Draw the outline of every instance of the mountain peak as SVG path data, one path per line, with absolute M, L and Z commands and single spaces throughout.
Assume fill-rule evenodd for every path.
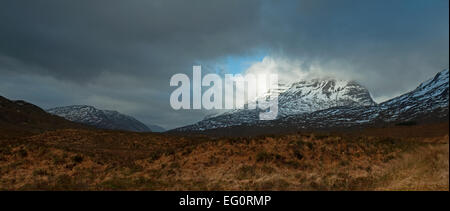
M 436 86 L 440 86 L 441 85 L 449 82 L 449 70 L 448 68 L 439 72 L 432 78 L 420 84 L 417 88 L 420 89 L 424 89 L 428 87 Z
M 279 102 L 280 114 L 285 115 L 289 115 L 302 113 L 306 113 L 338 106 L 371 106 L 376 104 L 371 97 L 369 91 L 364 87 L 355 81 L 338 80 L 336 79 L 329 78 L 325 79 L 314 79 L 295 82 L 287 89 L 279 94 Z

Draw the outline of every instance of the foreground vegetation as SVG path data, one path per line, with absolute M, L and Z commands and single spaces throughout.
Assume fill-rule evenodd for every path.
M 31 136 L 0 139 L 0 190 L 7 190 L 449 190 L 449 149 L 448 124 L 436 126 L 399 126 L 394 129 L 377 129 L 349 134 L 325 134 L 303 133 L 273 136 L 234 138 L 215 138 L 203 136 L 193 136 L 185 137 L 156 134 L 145 134 L 111 131 L 101 131 L 78 129 L 69 129 L 47 132 Z M 416 135 L 404 131 L 405 130 L 415 131 Z M 437 126 L 442 129 L 433 133 Z

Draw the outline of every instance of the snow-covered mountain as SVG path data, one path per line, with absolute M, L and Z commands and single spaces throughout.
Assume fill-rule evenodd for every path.
M 58 107 L 49 109 L 46 111 L 52 114 L 62 117 L 71 121 L 81 123 L 103 129 L 122 130 L 138 132 L 148 132 L 152 131 L 149 127 L 132 117 L 120 113 L 116 111 L 95 109 L 97 108 L 92 106 L 82 105 L 74 105 L 72 106 Z
M 286 90 L 280 93 L 279 98 L 279 112 L 282 116 L 286 116 L 303 113 L 308 113 L 333 107 L 342 106 L 348 106 L 352 107 L 361 106 L 372 106 L 376 104 L 371 97 L 367 89 L 354 81 L 349 81 L 329 79 L 327 80 L 314 79 L 309 81 L 302 81 L 294 83 Z
M 201 131 L 205 130 L 229 127 L 239 127 L 240 129 L 251 128 L 316 129 L 362 126 L 372 124 L 400 123 L 410 121 L 426 121 L 443 120 L 448 119 L 449 85 L 449 70 L 445 69 L 437 74 L 432 78 L 424 82 L 412 91 L 379 104 L 373 103 L 368 92 L 364 89 L 357 85 L 343 90 L 353 90 L 337 93 L 346 93 L 344 100 L 334 102 L 351 102 L 340 105 L 337 103 L 329 103 L 330 107 L 323 109 L 318 109 L 312 112 L 300 112 L 295 115 L 295 109 L 292 115 L 285 115 L 278 119 L 270 121 L 262 121 L 256 120 L 259 111 L 253 110 L 247 110 L 236 113 L 225 114 L 212 118 L 204 120 L 192 125 L 176 129 L 175 131 Z M 316 92 L 319 97 L 313 99 L 328 99 L 322 97 L 335 96 L 341 96 L 335 92 L 326 92 L 327 83 L 321 85 L 312 87 L 322 87 L 323 92 Z M 290 98 L 293 100 L 281 102 L 281 95 L 280 96 L 280 104 L 286 108 L 286 102 L 301 102 L 303 99 Z M 303 97 L 304 95 L 294 95 L 290 93 L 301 93 L 297 92 L 284 91 L 282 95 Z M 312 105 L 305 108 L 321 108 Z M 302 110 L 305 106 L 298 105 Z M 342 90 L 342 88 L 335 89 L 330 90 Z M 290 108 L 297 108 L 294 105 Z M 357 99 L 352 101 L 347 99 Z M 301 81 L 300 84 L 306 84 Z M 360 103 L 351 103 L 356 101 Z M 317 100 L 314 102 L 321 102 Z
M 412 119 L 423 113 L 431 112 L 442 108 L 447 109 L 447 116 L 448 114 L 449 90 L 449 69 L 445 69 L 437 74 L 432 78 L 422 83 L 414 90 L 405 94 L 387 101 L 380 104 L 380 108 L 386 121 L 394 121 L 400 118 L 408 117 Z
M 432 78 L 422 83 L 415 89 L 409 92 L 374 106 L 362 107 L 337 107 L 302 115 L 295 115 L 284 118 L 277 122 L 267 123 L 273 125 L 282 125 L 286 126 L 295 124 L 303 128 L 319 128 L 346 127 L 370 124 L 385 123 L 399 123 L 411 121 L 432 121 L 448 119 L 449 99 L 449 70 L 445 69 L 437 74 Z
M 349 81 L 329 79 L 314 79 L 301 81 L 289 84 L 279 84 L 278 89 L 268 92 L 263 98 L 273 96 L 273 92 L 278 94 L 278 118 L 317 111 L 339 106 L 359 107 L 362 106 L 375 106 L 376 104 L 371 97 L 367 89 L 354 81 Z M 254 110 L 234 110 L 216 115 L 210 115 L 203 120 L 191 126 L 179 129 L 183 130 L 201 130 L 226 127 L 243 124 L 249 124 L 258 122 L 260 109 Z

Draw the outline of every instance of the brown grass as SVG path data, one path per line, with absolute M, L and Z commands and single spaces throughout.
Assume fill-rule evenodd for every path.
M 432 145 L 421 147 L 409 153 L 404 154 L 399 158 L 390 163 L 380 180 L 376 189 L 381 190 L 449 190 L 449 147 L 448 142 L 440 145 Z
M 247 138 L 224 138 L 216 139 L 203 136 L 192 136 L 186 137 L 152 134 L 71 129 L 48 132 L 28 137 L 0 139 L 0 190 L 7 190 L 445 190 L 449 191 L 449 140 L 447 123 L 446 134 L 440 130 L 433 135 L 427 128 L 422 128 L 424 136 L 413 136 L 398 129 L 385 129 L 385 134 L 379 129 L 358 134 L 296 134 L 277 136 L 266 136 Z

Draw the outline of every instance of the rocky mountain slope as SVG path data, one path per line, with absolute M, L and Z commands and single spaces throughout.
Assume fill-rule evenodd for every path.
M 361 126 L 371 124 L 379 124 L 412 121 L 429 121 L 439 119 L 448 119 L 449 81 L 449 70 L 447 69 L 440 72 L 434 77 L 420 84 L 415 90 L 377 105 L 370 99 L 370 95 L 357 87 L 355 91 L 345 92 L 345 96 L 350 96 L 339 102 L 348 102 L 333 107 L 334 103 L 329 103 L 330 108 L 323 109 L 311 112 L 305 112 L 289 115 L 285 115 L 278 119 L 270 121 L 261 121 L 257 119 L 259 111 L 255 110 L 246 110 L 239 112 L 225 114 L 212 118 L 203 120 L 193 125 L 188 126 L 176 129 L 175 131 L 199 131 L 229 127 L 237 127 L 258 128 L 271 127 L 303 129 L 314 129 Z M 284 108 L 297 108 L 294 106 L 290 107 L 285 105 L 288 101 L 283 101 L 283 96 L 285 92 L 290 94 L 286 96 L 298 96 L 298 100 L 294 98 L 291 102 L 299 102 L 303 101 L 303 95 L 293 95 L 290 93 L 302 93 L 300 92 L 292 92 L 288 90 L 280 95 L 280 101 L 279 105 Z M 338 96 L 340 95 L 326 92 L 328 85 L 321 85 L 323 96 Z M 306 108 L 317 108 L 320 106 L 310 105 L 305 106 L 297 105 L 300 109 Z M 353 103 L 348 98 L 357 100 Z M 295 105 L 295 103 L 288 103 L 288 105 Z
M 372 99 L 367 89 L 354 81 L 332 80 L 323 80 L 315 79 L 310 81 L 302 81 L 294 83 L 287 89 L 279 94 L 279 99 L 280 113 L 282 116 L 286 116 L 303 113 L 307 113 L 338 106 L 371 106 L 376 104 Z
M 130 116 L 125 115 L 120 113 L 116 111 L 104 110 L 97 109 L 93 106 L 81 105 L 74 105 L 72 106 L 58 107 L 56 108 L 48 109 L 47 112 L 54 114 L 74 122 L 80 123 L 103 129 L 120 130 L 132 131 L 137 132 L 150 132 L 151 130 L 149 127 Z
M 367 124 L 386 123 L 402 123 L 410 121 L 428 121 L 448 119 L 449 85 L 449 70 L 447 69 L 438 73 L 432 78 L 420 84 L 417 88 L 412 91 L 379 104 L 375 106 L 361 107 L 337 107 L 302 115 L 296 115 L 284 118 L 277 122 L 273 122 L 268 124 L 277 124 L 286 125 L 299 124 L 303 128 L 347 127 Z
M 367 106 L 372 106 L 376 105 L 367 89 L 354 81 L 349 81 L 329 79 L 315 79 L 302 81 L 289 84 L 279 84 L 279 88 L 273 91 L 269 91 L 263 98 L 273 96 L 272 92 L 278 94 L 278 119 L 289 116 L 317 111 L 339 106 L 348 106 L 352 107 Z M 201 130 L 226 127 L 243 124 L 253 124 L 259 122 L 259 116 L 260 110 L 234 110 L 217 115 L 211 115 L 196 124 L 179 129 L 181 130 Z

